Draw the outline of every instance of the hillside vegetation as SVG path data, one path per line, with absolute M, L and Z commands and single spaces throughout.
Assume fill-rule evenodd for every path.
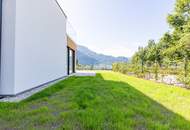
M 153 40 L 149 40 L 147 46 L 145 47 L 139 47 L 138 51 L 134 55 L 130 64 L 114 64 L 114 67 L 115 71 L 125 72 L 133 72 L 139 76 L 140 77 L 145 77 L 146 72 L 147 73 L 154 73 L 155 75 L 155 79 L 158 80 L 158 75 L 160 74 L 162 75 L 173 74 L 178 76 L 178 80 L 185 84 L 186 86 L 190 86 L 190 70 L 189 66 L 190 54 L 190 0 L 176 0 L 175 8 L 173 12 L 172 13 L 168 15 L 167 20 L 171 28 L 170 30 L 163 35 L 157 43 Z
M 91 50 L 86 47 L 79 45 L 78 44 L 77 56 L 78 64 L 83 65 L 98 65 L 102 64 L 103 65 L 112 65 L 112 63 L 117 62 L 127 62 L 128 60 L 128 58 L 124 57 L 115 57 L 107 55 L 99 54 Z

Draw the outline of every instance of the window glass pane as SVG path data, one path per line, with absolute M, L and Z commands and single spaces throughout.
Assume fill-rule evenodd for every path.
M 69 59 L 70 57 L 69 63 L 70 61 L 69 65 L 69 69 L 70 67 L 69 72 L 70 74 L 73 73 L 73 52 L 74 51 L 70 50 L 70 54 Z

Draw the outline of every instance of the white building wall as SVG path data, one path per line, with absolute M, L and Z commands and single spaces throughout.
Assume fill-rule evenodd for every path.
M 16 1 L 10 0 L 3 0 L 2 7 L 2 30 L 1 49 L 1 74 L 0 79 L 1 77 L 0 88 L 0 95 L 5 94 L 9 94 L 7 95 L 14 93 L 14 54 L 15 50 L 14 50 L 15 32 L 15 23 Z
M 16 4 L 15 30 L 14 42 L 12 41 L 10 42 L 14 44 L 14 50 L 8 50 L 14 53 L 14 60 L 10 59 L 11 63 L 13 60 L 14 62 L 11 67 L 15 68 L 11 72 L 13 75 L 14 80 L 8 83 L 8 78 L 11 78 L 12 74 L 8 76 L 6 82 L 2 78 L 2 83 L 0 91 L 0 95 L 5 94 L 3 95 L 9 94 L 13 95 L 33 88 L 43 84 L 62 77 L 67 75 L 67 51 L 66 28 L 66 17 L 61 11 L 55 0 L 17 0 L 14 3 L 15 0 L 7 0 Z M 5 87 L 5 85 L 7 89 L 9 87 L 12 89 L 4 91 Z M 3 77 L 7 74 L 5 73 L 1 76 Z M 6 58 L 4 54 L 1 56 Z M 4 70 L 7 72 L 9 71 L 6 69 Z M 4 64 L 1 66 L 5 66 Z

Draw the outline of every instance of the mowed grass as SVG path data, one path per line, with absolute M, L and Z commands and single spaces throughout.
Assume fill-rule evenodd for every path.
M 96 77 L 72 77 L 60 82 L 20 103 L 0 103 L 0 130 L 13 130 L 11 129 L 20 130 L 29 130 L 27 129 L 36 130 L 61 129 L 68 130 L 190 130 L 190 90 L 169 86 L 131 77 L 117 73 L 100 71 Z

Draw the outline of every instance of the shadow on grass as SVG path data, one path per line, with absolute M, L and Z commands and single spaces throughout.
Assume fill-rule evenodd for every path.
M 190 122 L 180 115 L 168 109 L 164 106 L 149 97 L 145 95 L 134 87 L 129 84 L 125 82 L 121 82 L 109 80 L 104 79 L 101 74 L 97 74 L 96 78 L 91 81 L 87 81 L 83 91 L 80 91 L 77 96 L 77 101 L 80 110 L 83 110 L 87 112 L 81 113 L 80 112 L 80 116 L 76 117 L 81 124 L 83 124 L 82 126 L 74 124 L 69 124 L 71 125 L 65 128 L 74 129 L 80 128 L 83 129 L 106 129 L 113 130 L 111 129 L 122 130 L 132 129 L 139 130 L 147 130 L 147 129 L 151 130 L 155 129 L 164 130 L 190 130 Z M 81 117 L 84 115 L 89 117 L 86 119 Z M 69 121 L 73 120 L 71 118 Z
M 63 123 L 63 127 L 66 129 L 71 129 L 76 130 L 80 129 L 89 130 L 99 130 L 103 129 L 108 130 L 125 130 L 130 129 L 141 130 L 145 130 L 149 129 L 151 130 L 155 129 L 164 130 L 190 130 L 190 122 L 180 115 L 175 113 L 168 109 L 164 106 L 157 102 L 153 100 L 127 83 L 123 82 L 108 80 L 104 79 L 100 73 L 95 77 L 72 77 L 56 84 L 49 88 L 48 88 L 41 92 L 36 94 L 24 101 L 20 103 L 12 104 L 4 104 L 0 103 L 0 109 L 4 109 L 9 108 L 9 112 L 16 107 L 18 110 L 20 105 L 24 105 L 26 106 L 32 102 L 35 104 L 36 101 L 40 102 L 42 98 L 48 98 L 52 96 L 56 93 L 62 92 L 69 88 L 69 91 L 72 91 L 72 97 L 68 97 L 73 104 L 77 104 L 75 108 L 71 108 L 65 112 L 62 113 Z M 43 126 L 47 126 L 44 123 Z

